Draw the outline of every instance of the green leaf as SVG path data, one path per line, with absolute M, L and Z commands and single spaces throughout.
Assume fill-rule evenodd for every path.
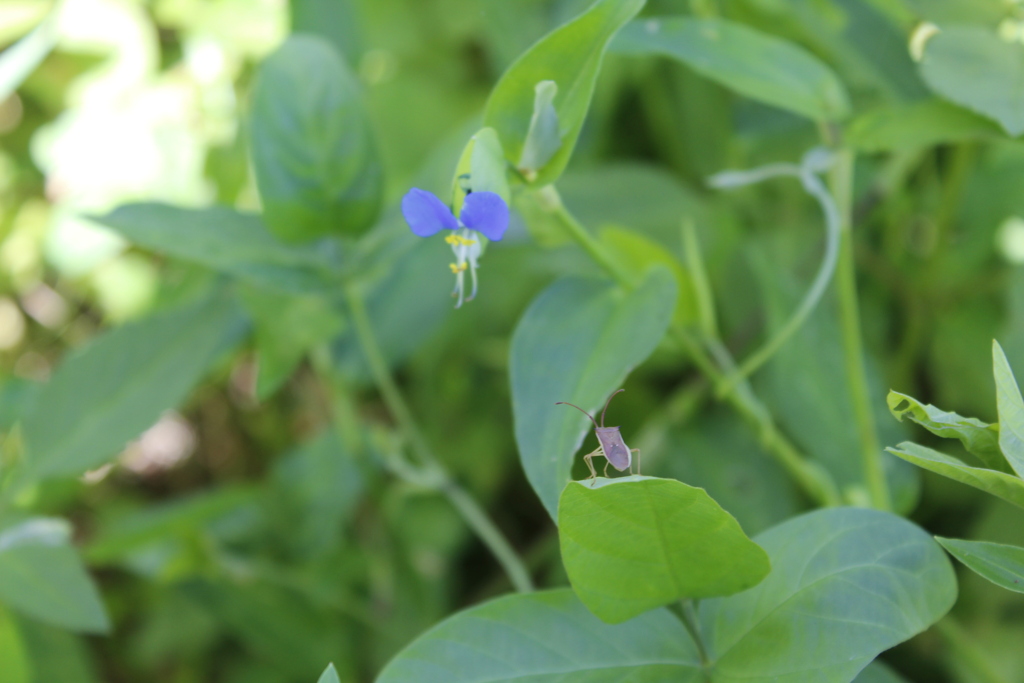
M 741 24 L 718 19 L 695 19 L 683 17 L 641 19 L 626 26 L 611 46 L 616 53 L 636 55 L 660 54 L 680 60 L 699 73 L 744 96 L 820 121 L 831 121 L 843 119 L 849 112 L 848 96 L 841 82 L 825 64 L 797 45 Z
M 652 430 L 658 427 L 654 417 L 644 428 L 645 439 L 638 444 L 643 449 L 648 438 L 655 438 L 651 452 L 660 454 L 685 453 L 685 457 L 652 458 L 652 471 L 662 476 L 671 477 L 706 490 L 710 496 L 736 519 L 747 533 L 757 533 L 800 513 L 804 506 L 793 482 L 779 463 L 767 452 L 755 433 L 746 427 L 737 413 L 720 404 L 700 413 L 700 418 L 682 423 L 674 414 L 673 405 L 669 404 L 662 419 L 673 424 L 661 442 Z
M 212 207 L 204 209 L 188 209 L 153 203 L 142 203 L 123 206 L 95 220 L 116 231 L 138 246 L 231 275 L 249 283 L 292 292 L 323 291 L 335 282 L 330 273 L 336 266 L 328 255 L 313 246 L 292 246 L 281 243 L 269 231 L 258 215 L 241 213 L 225 207 Z
M 109 623 L 99 596 L 77 553 L 69 543 L 69 527 L 61 520 L 37 518 L 25 521 L 0 533 L 0 601 L 30 617 L 70 630 L 102 634 L 109 630 Z
M 657 263 L 671 270 L 678 287 L 675 310 L 672 322 L 683 325 L 692 325 L 697 322 L 699 313 L 696 289 L 689 274 L 683 267 L 679 260 L 666 248 L 636 231 L 613 227 L 606 227 L 600 231 L 600 240 L 616 258 L 621 263 L 634 272 L 644 272 Z
M 340 683 L 338 675 L 333 663 L 330 663 L 318 680 L 318 683 Z
M 503 597 L 453 615 L 419 637 L 388 664 L 377 679 L 377 683 L 500 683 L 504 682 L 557 683 L 572 681 L 632 681 L 638 683 L 696 683 L 702 679 L 697 651 L 680 620 L 661 608 L 619 625 L 607 625 L 590 614 L 569 588 Z
M 559 497 L 569 478 L 575 454 L 592 425 L 589 420 L 571 407 L 554 405 L 558 401 L 571 402 L 590 412 L 602 406 L 610 393 L 620 387 L 629 371 L 652 353 L 664 334 L 674 310 L 676 285 L 669 272 L 661 268 L 652 270 L 642 285 L 629 293 L 607 281 L 570 277 L 557 281 L 536 298 L 520 320 L 513 335 L 510 356 L 511 387 L 516 440 L 527 477 L 551 516 L 556 517 Z
M 98 466 L 121 451 L 125 445 L 155 423 L 163 412 L 178 406 L 215 361 L 238 341 L 245 329 L 245 321 L 234 299 L 221 293 L 185 307 L 163 312 L 99 335 L 66 357 L 40 394 L 22 423 L 28 448 L 27 474 L 36 478 L 57 475 L 75 475 Z
M 999 418 L 999 446 L 1006 459 L 1019 477 L 1024 477 L 1024 401 L 1006 356 L 997 341 L 993 340 L 993 367 L 997 392 L 997 406 Z
M 1020 507 L 1024 507 L 1024 481 L 1012 475 L 993 470 L 968 466 L 955 458 L 929 448 L 910 442 L 904 442 L 895 447 L 886 448 L 889 452 L 920 467 L 976 488 L 1003 499 Z
M 253 320 L 256 351 L 259 364 L 256 389 L 258 398 L 262 400 L 271 396 L 292 374 L 308 352 L 334 338 L 344 328 L 344 319 L 335 304 L 325 297 L 314 295 L 297 295 L 252 288 L 241 292 L 242 301 Z
M 277 462 L 273 471 L 271 481 L 273 489 L 267 499 L 269 522 L 280 531 L 283 545 L 306 557 L 328 550 L 341 539 L 341 527 L 358 503 L 363 492 L 363 478 L 354 454 L 345 449 L 334 429 L 329 429 L 318 436 L 300 445 Z
M 879 653 L 925 630 L 949 610 L 957 595 L 955 576 L 947 557 L 929 535 L 910 522 L 889 513 L 861 508 L 821 509 L 790 520 L 756 537 L 756 541 L 770 554 L 773 572 L 756 587 L 733 596 L 700 602 L 700 622 L 713 665 L 711 680 L 719 683 L 847 683 Z
M 911 103 L 886 104 L 868 111 L 856 118 L 849 128 L 847 139 L 852 146 L 864 152 L 876 152 L 906 150 L 979 139 L 998 138 L 1004 137 L 1002 129 L 989 119 L 943 100 L 933 98 Z
M 356 64 L 363 52 L 364 47 L 360 32 L 360 19 L 355 0 L 289 0 L 288 4 L 291 15 L 291 26 L 293 33 L 315 34 L 328 40 L 349 63 Z
M 560 176 L 571 156 L 588 110 L 605 50 L 613 35 L 643 7 L 645 0 L 598 0 L 592 7 L 578 17 L 542 38 L 508 68 L 492 91 L 485 110 L 485 125 L 496 129 L 503 145 L 506 159 L 517 165 L 523 157 L 533 117 L 538 85 L 545 81 L 553 81 L 558 88 L 553 104 L 559 127 L 560 147 L 541 168 L 530 169 L 530 179 L 541 185 L 552 183 Z M 550 119 L 550 112 L 542 117 Z
M 483 128 L 474 134 L 465 147 L 456 168 L 452 183 L 453 211 L 454 215 L 460 215 L 466 197 L 470 191 L 477 192 L 487 191 L 497 194 L 510 204 L 512 198 L 507 177 L 507 167 L 500 141 L 493 128 Z
M 140 509 L 129 509 L 113 514 L 107 513 L 83 553 L 91 565 L 110 565 L 136 551 L 169 540 L 194 538 L 199 530 L 258 500 L 263 491 L 253 485 L 229 485 L 180 496 L 167 502 L 152 503 Z
M 100 683 L 100 679 L 96 674 L 91 653 L 85 642 L 84 637 L 30 618 L 20 618 L 19 625 L 31 662 L 35 676 L 34 683 L 44 683 L 58 680 L 62 683 Z
M 942 30 L 929 40 L 920 67 L 923 78 L 934 92 L 972 110 L 995 120 L 1012 136 L 1024 134 L 1024 44 L 1002 40 L 994 31 L 979 27 L 963 26 L 952 26 Z
M 1024 548 L 996 543 L 935 537 L 938 542 L 951 554 L 973 571 L 992 582 L 1008 590 L 1024 594 Z
M 282 46 L 259 66 L 253 91 L 250 136 L 253 165 L 267 223 L 276 236 L 290 242 L 305 241 L 330 234 L 360 235 L 372 225 L 378 213 L 382 190 L 382 171 L 366 116 L 361 104 L 358 84 L 335 49 L 324 39 L 310 35 L 291 35 Z
M 608 623 L 621 623 L 649 610 L 683 599 L 730 595 L 754 586 L 771 570 L 766 553 L 746 536 L 737 521 L 704 491 L 671 479 L 634 476 L 568 484 L 560 497 L 558 519 L 563 564 L 578 598 L 597 616 Z
M 998 425 L 985 423 L 975 418 L 963 417 L 954 412 L 945 412 L 929 404 L 924 404 L 909 396 L 891 390 L 886 398 L 890 413 L 901 422 L 905 416 L 934 434 L 943 438 L 957 438 L 967 451 L 977 456 L 988 468 L 1010 473 L 1011 469 L 999 449 L 1000 429 Z M 905 403 L 906 407 L 900 407 Z
M 1002 0 L 902 0 L 920 18 L 941 24 L 980 24 L 995 25 L 1011 11 L 1012 5 Z
M 869 665 L 854 679 L 853 683 L 907 683 L 905 679 L 896 673 L 886 665 L 877 659 Z
M 3 675 L 3 683 L 33 683 L 33 673 L 23 640 L 13 617 L 0 604 L 0 671 Z

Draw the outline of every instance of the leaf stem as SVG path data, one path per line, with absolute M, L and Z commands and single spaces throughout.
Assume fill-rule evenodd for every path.
M 681 605 L 680 613 L 682 618 L 683 623 L 696 646 L 702 667 L 707 668 L 711 662 L 703 637 L 694 601 L 690 597 L 680 601 Z
M 353 325 L 378 390 L 404 437 L 411 446 L 421 464 L 440 476 L 436 489 L 445 495 L 470 527 L 488 548 L 507 574 L 514 588 L 520 592 L 531 592 L 534 588 L 529 572 L 508 541 L 480 505 L 452 479 L 444 466 L 434 455 L 415 420 L 391 374 L 372 328 L 363 297 L 354 284 L 346 283 L 344 290 Z
M 695 364 L 711 381 L 720 399 L 725 401 L 758 432 L 762 439 L 762 444 L 788 472 L 809 497 L 821 506 L 835 506 L 843 504 L 837 488 L 828 472 L 817 464 L 805 458 L 791 442 L 778 432 L 770 414 L 756 397 L 747 382 L 734 383 L 727 391 L 717 392 L 718 388 L 725 385 L 734 364 L 726 349 L 717 338 L 712 340 L 720 358 L 718 364 L 693 333 L 682 324 L 673 323 L 669 331 L 672 338 L 687 351 Z M 585 252 L 617 282 L 627 288 L 632 286 L 632 277 L 604 249 L 602 245 L 559 202 L 552 212 L 566 228 L 569 234 Z M 726 365 L 726 373 L 718 366 Z
M 830 189 L 839 210 L 841 233 L 839 260 L 836 274 L 845 369 L 855 420 L 860 437 L 862 459 L 865 481 L 872 505 L 881 510 L 891 510 L 890 494 L 884 470 L 881 447 L 877 435 L 866 371 L 857 293 L 852 228 L 853 153 L 845 148 L 836 151 L 836 161 L 829 173 Z
M 548 186 L 545 190 L 551 203 L 548 208 L 552 215 L 559 220 L 569 235 L 594 261 L 600 267 L 623 287 L 627 289 L 633 289 L 634 281 L 627 270 L 608 253 L 605 249 L 567 209 L 562 202 L 554 186 Z
M 987 657 L 969 637 L 957 620 L 952 615 L 948 615 L 935 624 L 935 630 L 949 645 L 948 655 L 962 668 L 969 671 L 979 683 L 1009 683 L 991 664 Z

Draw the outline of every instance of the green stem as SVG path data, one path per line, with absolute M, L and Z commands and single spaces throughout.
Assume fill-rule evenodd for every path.
M 949 645 L 948 654 L 960 667 L 970 672 L 978 683 L 1009 683 L 991 664 L 988 658 L 968 636 L 961 625 L 952 617 L 948 615 L 935 624 L 935 630 Z
M 883 466 L 882 451 L 877 435 L 864 358 L 857 292 L 852 226 L 853 152 L 843 149 L 836 152 L 837 159 L 829 175 L 830 188 L 840 214 L 841 235 L 839 261 L 836 275 L 845 371 L 856 424 L 860 435 L 862 462 L 866 486 L 873 506 L 883 510 L 891 509 L 890 496 Z
M 803 490 L 816 502 L 824 507 L 841 505 L 842 501 L 834 482 L 828 472 L 802 456 L 797 448 L 777 431 L 770 414 L 756 398 L 746 382 L 734 384 L 729 391 L 717 394 L 732 407 L 761 435 L 763 445 L 789 473 Z M 627 288 L 633 285 L 632 277 L 604 250 L 602 245 L 558 202 L 552 213 L 557 216 L 580 247 L 619 284 Z M 685 326 L 674 322 L 669 333 L 689 354 L 695 364 L 712 382 L 716 390 L 727 383 L 727 374 L 721 370 L 703 346 Z M 721 353 L 727 353 L 722 346 Z
M 353 284 L 345 284 L 345 293 L 353 325 L 378 390 L 404 437 L 411 445 L 421 464 L 441 474 L 441 482 L 437 489 L 445 495 L 470 527 L 490 550 L 504 570 L 516 590 L 520 592 L 529 592 L 533 590 L 533 584 L 528 571 L 508 541 L 479 504 L 466 492 L 453 481 L 441 462 L 435 457 L 392 377 L 372 328 L 362 295 Z
M 681 614 L 683 623 L 697 647 L 699 657 L 702 667 L 708 667 L 711 663 L 700 627 L 699 621 L 694 602 L 691 598 L 681 600 Z
M 585 252 L 604 270 L 624 288 L 631 289 L 634 285 L 633 279 L 625 268 L 607 253 L 604 248 L 587 230 L 565 207 L 553 186 L 548 186 L 545 190 L 549 192 L 550 210 L 553 216 L 559 220 L 568 233 Z

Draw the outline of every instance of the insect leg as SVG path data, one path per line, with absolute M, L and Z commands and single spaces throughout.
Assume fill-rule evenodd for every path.
M 640 475 L 640 449 L 635 448 L 630 450 L 631 453 L 636 453 L 637 475 Z
M 603 474 L 603 475 L 607 479 L 608 475 L 607 469 L 609 465 L 609 462 L 606 457 L 606 463 L 604 467 Z
M 593 456 L 598 455 L 603 455 L 603 453 L 599 447 L 598 449 L 590 453 L 583 456 L 583 460 L 589 469 L 591 474 L 590 478 L 591 482 L 596 480 L 596 472 L 594 467 L 592 461 Z

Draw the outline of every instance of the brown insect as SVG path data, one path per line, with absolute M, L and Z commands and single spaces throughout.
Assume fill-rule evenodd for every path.
M 596 472 L 592 462 L 593 456 L 601 456 L 606 458 L 606 464 L 604 468 L 604 476 L 608 477 L 607 468 L 609 464 L 621 471 L 629 469 L 631 473 L 632 453 L 637 453 L 637 474 L 640 475 L 640 449 L 630 449 L 625 443 L 621 435 L 619 426 L 609 427 L 604 427 L 605 414 L 612 398 L 625 390 L 620 388 L 614 392 L 608 399 L 601 414 L 601 425 L 588 413 L 574 404 L 566 402 L 557 402 L 556 405 L 569 405 L 584 413 L 594 423 L 596 436 L 599 442 L 598 448 L 583 458 L 591 473 L 591 481 L 596 480 Z

